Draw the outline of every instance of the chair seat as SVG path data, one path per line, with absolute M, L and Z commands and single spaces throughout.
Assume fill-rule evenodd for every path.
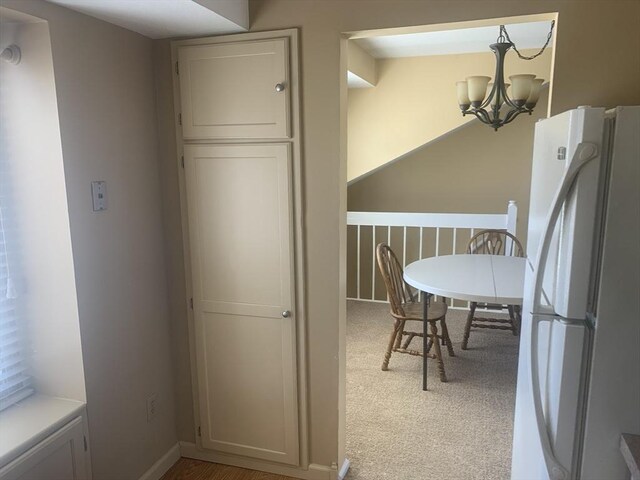
M 443 301 L 431 301 L 428 308 L 427 320 L 432 321 L 443 319 L 447 312 L 447 304 Z M 402 307 L 406 315 L 406 320 L 416 320 L 423 321 L 423 303 L 409 303 L 402 306 Z

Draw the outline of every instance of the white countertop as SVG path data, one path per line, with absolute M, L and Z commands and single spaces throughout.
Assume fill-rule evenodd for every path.
M 83 402 L 34 394 L 4 410 L 0 414 L 0 467 L 11 461 L 70 421 L 83 413 L 85 405 Z
M 518 305 L 522 304 L 526 258 L 503 256 L 471 254 L 462 254 L 433 257 L 413 262 L 406 267 L 404 273 L 404 279 L 410 285 L 422 291 L 437 295 L 461 300 L 512 305 Z

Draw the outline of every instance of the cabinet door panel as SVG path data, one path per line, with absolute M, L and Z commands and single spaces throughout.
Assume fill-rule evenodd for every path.
M 289 121 L 288 39 L 281 38 L 260 41 L 189 46 L 180 47 L 178 53 L 179 63 L 183 137 L 187 139 L 213 139 L 286 138 L 290 136 Z M 276 84 L 281 84 L 285 90 L 277 91 Z
M 265 145 L 185 145 L 185 166 L 193 281 L 196 358 L 198 374 L 202 443 L 205 448 L 291 464 L 298 464 L 298 432 L 295 322 L 293 315 L 283 316 L 284 311 L 294 312 L 290 151 L 287 144 Z
M 87 464 L 89 460 L 84 448 L 84 425 L 82 417 L 77 417 L 43 440 L 16 459 L 0 469 L 0 480 L 39 480 L 46 479 L 85 480 L 89 478 Z

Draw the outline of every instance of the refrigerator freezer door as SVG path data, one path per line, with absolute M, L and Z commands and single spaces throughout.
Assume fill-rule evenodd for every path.
M 546 225 L 548 213 L 555 194 L 564 175 L 568 161 L 566 157 L 566 149 L 572 120 L 574 125 L 579 120 L 572 117 L 572 110 L 562 114 L 537 122 L 535 126 L 529 216 L 527 246 L 526 250 L 529 263 L 532 268 L 536 260 L 541 236 Z M 552 266 L 556 264 L 558 247 L 559 229 L 555 230 L 543 287 L 547 303 L 554 304 L 554 299 L 552 295 L 556 288 L 556 271 Z
M 593 234 L 600 165 L 594 160 L 582 171 L 567 200 L 558 219 L 550 245 L 543 285 L 543 297 L 558 315 L 567 318 L 585 318 L 588 294 Z M 565 174 L 571 167 L 577 146 L 582 142 L 590 142 L 600 146 L 602 142 L 604 110 L 588 108 L 572 110 L 537 123 L 534 144 L 527 252 L 529 262 L 533 265 L 538 255 L 542 233 L 547 224 L 548 214 L 553 199 Z

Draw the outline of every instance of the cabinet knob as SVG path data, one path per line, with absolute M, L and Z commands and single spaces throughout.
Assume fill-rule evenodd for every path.
M 281 92 L 285 90 L 285 85 L 282 83 L 277 83 L 275 86 L 275 91 L 277 92 Z
M 282 312 L 282 316 L 283 318 L 287 318 L 290 317 L 291 313 L 289 310 L 287 310 Z

